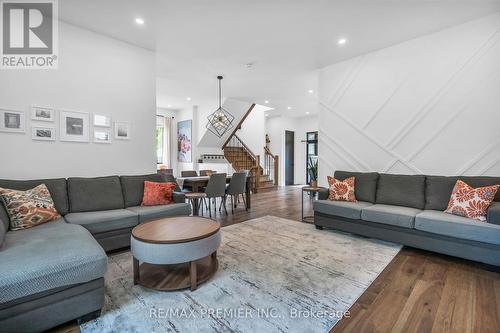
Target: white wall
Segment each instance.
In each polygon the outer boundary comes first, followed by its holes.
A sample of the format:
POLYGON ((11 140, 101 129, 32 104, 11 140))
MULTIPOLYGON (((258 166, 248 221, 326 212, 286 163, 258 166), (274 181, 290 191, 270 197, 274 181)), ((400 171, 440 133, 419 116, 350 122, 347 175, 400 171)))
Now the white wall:
POLYGON ((500 122, 500 13, 490 16, 327 67, 321 70, 319 76, 319 100, 320 104, 319 127, 319 176, 321 185, 326 183, 326 176, 339 169, 396 173, 416 173, 450 175, 500 175, 500 132, 497 127, 500 122))
MULTIPOLYGON (((0 108, 26 111, 26 134, 0 133, 0 178, 10 178, 23 179, 48 177, 93 176, 121 174, 135 174, 155 172, 155 81, 153 53, 64 23, 60 23, 59 56, 59 70, 5 70, 0 72, 0 108), (47 106, 64 109, 112 115, 112 121, 129 121, 132 125, 131 140, 127 141, 114 140, 109 144, 32 141, 31 136, 31 125, 29 109, 31 105, 47 106)), ((56 123, 46 124, 58 127, 58 119, 56 123)), ((90 136, 94 136, 91 127, 90 136)))
POLYGON ((285 168, 284 164, 285 150, 284 142, 285 138, 285 131, 294 131, 294 184, 305 184, 306 180, 306 144, 302 141, 306 139, 306 132, 318 131, 318 117, 314 115, 304 117, 290 117, 280 116, 267 118, 266 123, 266 131, 270 139, 270 149, 272 153, 279 156, 279 185, 282 186, 285 184, 285 168))

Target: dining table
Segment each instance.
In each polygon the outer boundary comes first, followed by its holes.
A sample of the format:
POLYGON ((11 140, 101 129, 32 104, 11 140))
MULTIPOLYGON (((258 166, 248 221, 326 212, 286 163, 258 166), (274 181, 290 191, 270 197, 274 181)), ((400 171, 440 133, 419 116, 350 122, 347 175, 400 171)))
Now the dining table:
MULTIPOLYGON (((177 177, 177 181, 180 187, 183 188, 183 186, 187 185, 191 187, 193 192, 199 192, 202 188, 207 186, 210 176, 197 176, 195 177, 177 177)), ((246 182, 245 192, 246 202, 246 208, 250 210, 251 204, 251 177, 247 175, 246 182)), ((228 174, 226 178, 226 183, 230 183, 232 176, 228 174)))

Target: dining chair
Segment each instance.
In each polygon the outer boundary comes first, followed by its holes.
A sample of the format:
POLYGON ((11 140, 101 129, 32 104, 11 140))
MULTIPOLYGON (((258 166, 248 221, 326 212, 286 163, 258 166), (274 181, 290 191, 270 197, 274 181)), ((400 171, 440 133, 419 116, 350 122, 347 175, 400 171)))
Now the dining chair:
POLYGON ((184 171, 181 171, 181 177, 197 177, 198 175, 198 173, 196 171, 192 170, 188 170, 184 171))
POLYGON ((212 174, 217 172, 210 170, 209 170, 200 170, 200 176, 210 176, 212 174))
POLYGON ((208 200, 208 206, 205 203, 205 207, 208 207, 209 212, 209 216, 211 217, 211 204, 213 200, 214 206, 214 217, 217 211, 217 198, 221 198, 221 206, 220 208, 224 207, 227 216, 228 215, 226 205, 226 179, 227 175, 224 173, 217 173, 211 175, 207 185, 204 189, 204 193, 206 193, 206 197, 208 200))
POLYGON ((226 190, 226 195, 231 197, 231 210, 234 215, 234 208, 237 208, 237 204, 240 202, 236 199, 241 195, 246 211, 247 209, 246 201, 244 195, 246 192, 246 185, 247 173, 243 171, 244 172, 238 172, 233 174, 230 182, 226 190))

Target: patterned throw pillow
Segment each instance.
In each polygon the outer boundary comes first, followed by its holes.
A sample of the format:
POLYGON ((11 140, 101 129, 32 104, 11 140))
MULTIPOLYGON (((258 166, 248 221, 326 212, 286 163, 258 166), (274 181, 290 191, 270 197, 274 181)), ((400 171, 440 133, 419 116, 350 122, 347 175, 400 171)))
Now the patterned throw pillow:
POLYGON ((355 195, 355 177, 350 177, 344 180, 345 181, 340 181, 334 178, 335 177, 328 176, 329 190, 329 200, 336 201, 340 201, 357 202, 355 195))
POLYGON ((176 182, 165 182, 161 183, 155 182, 144 181, 144 192, 142 201, 141 206, 150 206, 172 204, 173 202, 173 193, 176 187, 176 182))
POLYGON ((497 192, 500 186, 496 185, 477 188, 473 188, 461 180, 457 180, 452 192, 447 208, 444 212, 456 215, 470 218, 482 221, 486 221, 487 211, 497 192))
POLYGON ((51 221, 61 218, 61 216, 56 209, 49 191, 45 184, 42 184, 34 188, 26 191, 22 191, 0 188, 0 195, 3 200, 10 219, 10 230, 19 230, 29 228, 51 221))

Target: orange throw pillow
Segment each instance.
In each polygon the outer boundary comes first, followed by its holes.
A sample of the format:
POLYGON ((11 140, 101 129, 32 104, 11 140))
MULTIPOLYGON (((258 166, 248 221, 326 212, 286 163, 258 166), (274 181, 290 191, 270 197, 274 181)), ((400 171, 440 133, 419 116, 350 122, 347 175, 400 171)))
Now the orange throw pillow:
POLYGON ((144 192, 142 201, 141 206, 150 206, 172 204, 173 202, 173 193, 177 183, 171 182, 164 182, 160 183, 154 182, 144 181, 144 192))
POLYGON ((456 215, 470 218, 482 221, 486 221, 487 211, 497 192, 500 186, 496 185, 477 188, 473 188, 461 180, 457 180, 452 192, 447 208, 444 212, 456 215))
POLYGON ((355 177, 350 177, 342 181, 335 179, 334 177, 328 176, 329 190, 329 200, 336 201, 340 201, 357 202, 355 195, 355 177))

